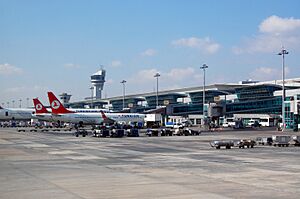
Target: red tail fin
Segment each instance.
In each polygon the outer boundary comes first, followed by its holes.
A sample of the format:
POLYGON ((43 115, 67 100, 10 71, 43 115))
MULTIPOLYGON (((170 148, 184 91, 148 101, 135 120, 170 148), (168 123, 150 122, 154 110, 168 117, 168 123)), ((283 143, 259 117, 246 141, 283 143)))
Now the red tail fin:
POLYGON ((33 101, 36 113, 39 114, 45 113, 49 113, 48 111, 44 106, 39 100, 38 98, 34 98, 33 101))
POLYGON ((108 119, 104 112, 101 110, 100 112, 103 119, 104 120, 108 119))
POLYGON ((117 122, 115 120, 108 117, 107 117, 105 113, 101 110, 100 112, 104 123, 112 123, 117 122))
POLYGON ((48 92, 48 97, 52 112, 52 113, 57 114, 74 113, 74 111, 71 111, 65 108, 62 104, 56 97, 52 92, 48 92))

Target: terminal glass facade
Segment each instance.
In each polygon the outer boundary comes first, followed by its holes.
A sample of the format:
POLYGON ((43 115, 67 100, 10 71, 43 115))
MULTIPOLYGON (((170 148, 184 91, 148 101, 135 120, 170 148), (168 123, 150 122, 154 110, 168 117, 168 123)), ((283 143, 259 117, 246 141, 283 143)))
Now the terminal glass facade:
MULTIPOLYGON (((180 98, 186 97, 187 96, 183 94, 179 94, 175 93, 174 94, 158 95, 158 105, 160 106, 164 106, 169 105, 178 104, 177 99, 180 98)), ((156 95, 152 95, 154 96, 147 96, 145 97, 148 105, 149 107, 154 108, 156 107, 156 95)))
MULTIPOLYGON (((216 90, 206 90, 205 93, 205 99, 206 103, 209 102, 214 102, 214 98, 220 95, 224 95, 224 92, 216 90)), ((193 92, 189 93, 189 95, 191 99, 192 104, 203 104, 203 91, 196 91, 198 92, 193 92)))
POLYGON ((245 113, 251 113, 270 114, 281 114, 282 101, 281 96, 277 96, 279 97, 271 97, 268 99, 263 99, 244 101, 240 101, 242 102, 237 101, 232 103, 226 103, 226 114, 245 113))
POLYGON ((239 102, 246 101, 250 101, 262 99, 267 99, 274 96, 274 92, 278 90, 282 90, 281 86, 273 85, 253 85, 255 86, 251 86, 239 88, 236 89, 236 92, 238 99, 239 102))
MULTIPOLYGON (((144 99, 138 98, 125 98, 124 103, 124 108, 136 108, 140 105, 137 104, 142 101, 144 101, 144 99)), ((112 105, 114 111, 118 111, 123 110, 123 99, 119 99, 117 100, 111 100, 111 102, 110 102, 112 105)))

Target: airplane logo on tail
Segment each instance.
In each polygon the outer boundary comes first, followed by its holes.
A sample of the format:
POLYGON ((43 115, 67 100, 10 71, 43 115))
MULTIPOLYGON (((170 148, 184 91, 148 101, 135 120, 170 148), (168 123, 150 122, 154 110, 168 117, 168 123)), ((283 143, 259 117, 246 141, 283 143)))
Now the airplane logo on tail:
POLYGON ((62 104, 52 92, 48 92, 48 97, 50 105, 51 105, 52 113, 57 114, 76 113, 73 111, 71 111, 65 108, 62 104))
POLYGON ((37 109, 35 110, 39 110, 39 111, 43 109, 41 108, 43 108, 41 104, 36 104, 35 108, 37 109))
POLYGON ((51 106, 52 108, 57 110, 58 108, 59 110, 60 104, 58 100, 54 100, 51 104, 51 106))
POLYGON ((48 111, 44 106, 39 100, 38 98, 34 98, 33 100, 34 106, 36 110, 37 115, 38 114, 49 113, 48 111))

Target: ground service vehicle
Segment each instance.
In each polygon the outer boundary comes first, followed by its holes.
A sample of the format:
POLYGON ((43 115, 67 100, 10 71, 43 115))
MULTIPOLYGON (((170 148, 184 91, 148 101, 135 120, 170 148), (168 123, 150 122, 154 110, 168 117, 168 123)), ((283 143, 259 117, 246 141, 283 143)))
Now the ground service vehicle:
POLYGON ((78 135, 82 135, 82 137, 84 137, 88 135, 88 132, 84 129, 79 129, 75 132, 75 136, 78 137, 80 136, 78 135))
POLYGON ((300 146, 300 136, 293 136, 293 138, 292 138, 294 142, 295 147, 296 146, 300 146))
POLYGON ((168 129, 161 129, 161 136, 172 136, 173 134, 172 130, 168 129))
POLYGON ((96 137, 109 137, 110 135, 110 130, 108 129, 95 129, 93 132, 93 136, 96 137))
POLYGON ((226 147, 224 148, 229 149, 234 146, 234 141, 232 140, 214 140, 216 141, 211 141, 210 143, 211 147, 215 147, 216 149, 220 149, 222 147, 226 147))
POLYGON ((256 143, 254 140, 248 139, 242 139, 237 142, 237 146, 240 148, 246 148, 244 147, 251 148, 249 147, 253 148, 256 143))

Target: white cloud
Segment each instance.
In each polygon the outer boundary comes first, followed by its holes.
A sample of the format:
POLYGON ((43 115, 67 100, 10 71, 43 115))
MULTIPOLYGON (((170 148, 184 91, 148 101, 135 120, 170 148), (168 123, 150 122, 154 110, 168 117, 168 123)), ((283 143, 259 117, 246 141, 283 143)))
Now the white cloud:
MULTIPOLYGON (((282 70, 278 68, 268 67, 258 67, 260 68, 256 68, 253 72, 250 73, 250 77, 255 80, 265 81, 267 80, 280 79, 282 76, 282 70)), ((285 72, 287 76, 289 72, 289 68, 287 67, 285 67, 285 72)))
POLYGON ((190 67, 184 67, 180 68, 173 68, 167 71, 160 71, 154 68, 150 69, 142 70, 133 75, 132 77, 128 79, 127 83, 133 85, 137 85, 139 86, 134 88, 141 88, 145 93, 144 89, 147 88, 146 90, 151 91, 155 90, 156 86, 156 78, 153 76, 157 73, 158 73, 162 76, 159 77, 159 84, 161 89, 171 89, 183 87, 188 86, 192 86, 198 83, 199 81, 199 76, 200 70, 197 72, 194 68, 190 67))
POLYGON ((65 68, 70 69, 76 69, 80 68, 80 66, 76 64, 70 63, 68 63, 64 65, 65 68))
POLYGON ((157 53, 156 50, 152 49, 148 49, 141 53, 142 56, 153 56, 157 53))
POLYGON ((147 69, 139 71, 137 74, 135 74, 133 78, 130 79, 137 81, 138 82, 146 82, 150 80, 150 79, 154 79, 154 75, 157 73, 161 73, 156 69, 147 69))
POLYGON ((50 89, 47 87, 36 85, 25 85, 27 86, 22 86, 8 87, 3 89, 2 92, 3 95, 1 99, 2 102, 10 102, 10 107, 12 107, 12 100, 15 100, 15 107, 18 107, 19 105, 19 99, 23 100, 22 101, 22 107, 26 107, 27 105, 27 98, 29 98, 28 103, 29 106, 32 106, 32 99, 35 97, 39 97, 40 100, 45 103, 45 106, 48 102, 47 96, 46 94, 50 89))
POLYGON ((280 50, 281 47, 284 46, 291 49, 299 48, 300 42, 300 19, 288 18, 281 18, 277 16, 270 16, 262 22, 259 26, 259 33, 253 37, 249 37, 244 40, 240 46, 236 46, 231 49, 235 54, 250 53, 275 53, 280 50))
POLYGON ((14 87, 10 87, 5 89, 4 92, 13 94, 14 93, 18 93, 22 92, 27 93, 25 92, 40 91, 45 91, 49 90, 49 88, 41 86, 35 85, 33 86, 24 86, 14 87))
POLYGON ((110 85, 114 83, 113 79, 107 79, 105 82, 106 85, 110 85))
POLYGON ((122 65, 122 62, 118 60, 113 60, 111 63, 112 68, 113 67, 117 67, 122 65))
POLYGON ((203 38, 191 37, 189 38, 183 38, 176 40, 172 41, 171 44, 175 46, 184 47, 195 48, 199 49, 204 53, 213 54, 217 52, 220 48, 220 44, 217 43, 213 41, 208 37, 203 38))
POLYGON ((195 72, 194 68, 190 67, 186 67, 188 68, 176 68, 172 69, 168 72, 165 74, 164 75, 171 80, 176 81, 184 80, 185 79, 189 77, 192 77, 193 76, 195 72))
POLYGON ((158 77, 163 81, 174 83, 175 82, 184 81, 191 78, 193 79, 198 76, 197 75, 195 72, 195 69, 191 67, 186 67, 182 68, 173 68, 169 71, 163 72, 165 71, 160 71, 156 69, 147 69, 139 71, 136 75, 135 73, 134 75, 135 76, 130 79, 136 82, 149 82, 149 80, 154 80, 154 76, 157 72, 158 73, 162 76, 158 77), (143 77, 141 78, 136 78, 138 77, 143 77))
POLYGON ((14 66, 7 63, 3 64, 0 64, 0 75, 11 75, 20 74, 24 71, 22 69, 14 66))
POLYGON ((289 18, 281 18, 277 16, 274 15, 269 17, 262 22, 259 27, 260 32, 265 33, 272 33, 277 34, 286 32, 290 32, 300 28, 300 19, 294 19, 293 17, 289 18))

